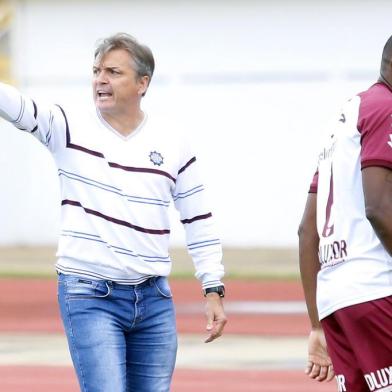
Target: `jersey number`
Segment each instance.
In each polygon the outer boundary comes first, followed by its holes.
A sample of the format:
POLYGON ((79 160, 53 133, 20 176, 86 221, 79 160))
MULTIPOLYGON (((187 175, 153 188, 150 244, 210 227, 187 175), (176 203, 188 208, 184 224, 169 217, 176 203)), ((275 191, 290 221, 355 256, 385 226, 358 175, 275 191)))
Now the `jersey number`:
POLYGON ((323 228, 322 235, 323 237, 327 237, 331 236, 334 232, 334 224, 330 225, 331 217, 331 213, 333 202, 333 175, 332 166, 331 164, 331 169, 330 182, 329 191, 326 208, 326 214, 325 223, 323 228))

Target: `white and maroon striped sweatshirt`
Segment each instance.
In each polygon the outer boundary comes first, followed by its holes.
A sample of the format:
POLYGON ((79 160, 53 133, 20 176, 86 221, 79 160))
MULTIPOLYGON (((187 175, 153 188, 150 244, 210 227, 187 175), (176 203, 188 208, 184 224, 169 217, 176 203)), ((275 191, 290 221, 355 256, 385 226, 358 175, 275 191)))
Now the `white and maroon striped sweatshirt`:
POLYGON ((62 273, 115 281, 126 284, 137 284, 152 276, 166 276, 170 273, 171 261, 168 252, 170 228, 168 213, 169 203, 173 200, 186 231, 187 246, 194 262, 197 277, 205 288, 220 285, 224 272, 220 240, 214 231, 212 215, 205 201, 204 187, 198 172, 196 159, 182 138, 171 134, 146 116, 141 125, 128 137, 121 136, 105 122, 94 108, 89 112, 66 110, 57 105, 41 106, 8 85, 0 84, 0 115, 19 129, 32 134, 51 151, 57 165, 61 188, 61 232, 58 249, 56 269, 62 273))

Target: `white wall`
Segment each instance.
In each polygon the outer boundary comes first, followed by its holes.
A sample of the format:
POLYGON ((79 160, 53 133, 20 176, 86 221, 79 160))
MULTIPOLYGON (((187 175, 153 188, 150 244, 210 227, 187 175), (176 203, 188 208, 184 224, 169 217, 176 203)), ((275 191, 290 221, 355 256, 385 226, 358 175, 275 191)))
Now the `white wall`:
MULTIPOLYGON (((303 208, 310 179, 315 168, 318 142, 324 124, 344 99, 367 86, 377 78, 380 55, 385 41, 392 33, 390 27, 391 1, 370 1, 212 1, 62 1, 36 0, 32 1, 16 1, 15 21, 12 32, 14 73, 20 88, 36 98, 58 102, 69 101, 82 105, 90 98, 89 83, 93 48, 97 39, 118 31, 130 32, 151 47, 156 58, 157 68, 150 90, 145 99, 144 108, 151 115, 171 118, 174 127, 187 132, 199 147, 219 227, 226 245, 241 246, 292 246, 296 244, 296 230, 303 208)), ((49 154, 32 138, 17 133, 2 123, 0 131, 4 136, 0 145, 0 180, 2 187, 0 194, 0 244, 15 243, 51 243, 56 241, 59 211, 56 172, 49 154)), ((172 241, 177 245, 182 239, 182 230, 176 224, 172 241)))

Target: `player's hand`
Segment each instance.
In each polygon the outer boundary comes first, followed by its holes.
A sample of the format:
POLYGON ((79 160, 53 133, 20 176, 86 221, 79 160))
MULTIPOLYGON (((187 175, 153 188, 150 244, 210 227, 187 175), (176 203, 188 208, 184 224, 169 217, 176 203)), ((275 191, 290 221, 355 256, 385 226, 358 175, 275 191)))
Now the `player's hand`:
POLYGON ((334 376, 334 372, 331 360, 327 352, 327 346, 323 330, 320 328, 316 328, 318 329, 313 329, 310 333, 308 341, 308 363, 305 372, 311 378, 316 380, 320 382, 325 381, 331 381, 334 376))
POLYGON ((209 343, 222 335, 227 319, 224 311, 222 299, 217 293, 212 292, 206 295, 206 312, 207 324, 206 329, 209 335, 205 341, 205 343, 209 343))

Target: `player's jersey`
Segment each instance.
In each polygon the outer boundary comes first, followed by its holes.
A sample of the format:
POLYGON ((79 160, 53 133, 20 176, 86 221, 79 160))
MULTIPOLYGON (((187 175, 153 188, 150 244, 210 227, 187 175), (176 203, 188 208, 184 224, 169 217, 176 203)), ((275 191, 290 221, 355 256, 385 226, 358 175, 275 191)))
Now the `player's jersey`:
POLYGON ((201 281, 204 288, 220 285, 223 272, 221 261, 221 243, 214 230, 212 215, 206 203, 204 186, 198 172, 198 162, 183 139, 166 128, 148 118, 126 139, 108 125, 94 108, 89 112, 66 110, 59 106, 46 107, 37 105, 29 98, 23 96, 10 86, 0 85, 0 115, 20 129, 31 133, 50 150, 57 164, 61 187, 61 232, 58 250, 57 271, 67 274, 75 274, 100 279, 107 279, 126 284, 137 284, 151 276, 167 276, 172 268, 168 251, 170 228, 168 208, 170 203, 174 202, 186 231, 187 246, 196 267, 196 275, 201 281))
POLYGON ((329 132, 323 148, 319 156, 318 169, 309 192, 317 192, 317 228, 320 239, 319 254, 321 269, 318 275, 317 302, 320 319, 343 307, 387 296, 392 294, 392 259, 382 245, 366 217, 361 173, 361 169, 371 166, 380 166, 392 169, 392 92, 385 84, 377 83, 369 89, 348 101, 329 132))

